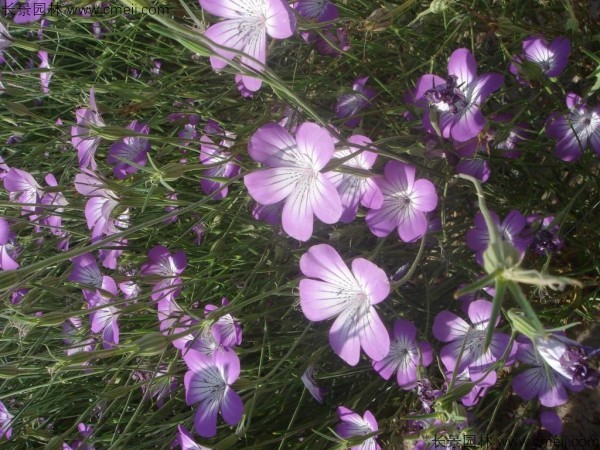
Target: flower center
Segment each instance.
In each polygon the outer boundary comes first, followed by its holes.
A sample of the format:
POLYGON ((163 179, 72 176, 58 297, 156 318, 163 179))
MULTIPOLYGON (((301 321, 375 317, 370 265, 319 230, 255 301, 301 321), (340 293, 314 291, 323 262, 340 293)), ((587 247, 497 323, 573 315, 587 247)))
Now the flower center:
POLYGON ((457 79, 456 75, 450 75, 445 83, 434 87, 425 93, 425 98, 439 111, 443 112, 448 111, 455 115, 467 107, 468 103, 465 93, 461 89, 456 83, 457 79))

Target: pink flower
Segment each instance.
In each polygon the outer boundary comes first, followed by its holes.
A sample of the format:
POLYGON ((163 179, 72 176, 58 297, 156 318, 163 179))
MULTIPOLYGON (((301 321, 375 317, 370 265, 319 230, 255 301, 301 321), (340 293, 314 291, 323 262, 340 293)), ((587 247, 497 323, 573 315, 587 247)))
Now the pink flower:
POLYGON ((297 127, 295 138, 279 124, 269 123, 260 128, 251 136, 248 151, 252 158, 269 168, 245 175, 244 182, 251 196, 262 205, 271 205, 285 200, 282 214, 283 229, 291 236, 301 241, 309 241, 313 231, 313 214, 326 224, 336 223, 342 215, 342 206, 340 197, 334 185, 321 171, 330 160, 334 152, 334 142, 328 131, 316 124, 306 122, 297 127))
POLYGON ((356 258, 352 263, 351 272, 334 248, 325 244, 312 246, 300 259, 300 267, 304 275, 313 279, 302 279, 299 286, 300 292, 300 305, 305 316, 312 321, 319 321, 336 317, 329 334, 329 340, 334 352, 350 365, 355 366, 359 361, 361 347, 373 361, 380 361, 389 353, 390 341, 388 333, 373 305, 380 303, 388 296, 390 288, 388 279, 384 271, 372 263, 362 258, 356 258))
MULTIPOLYGON (((290 37, 295 31, 295 18, 286 2, 282 0, 199 0, 201 6, 207 13, 226 19, 209 27, 205 32, 205 36, 218 45, 243 53, 240 59, 241 65, 258 72, 263 72, 266 59, 266 34, 276 39, 282 39, 290 37)), ((212 67, 216 70, 222 69, 237 55, 233 51, 214 46, 213 51, 217 54, 210 57, 212 67)), ((242 74, 240 80, 244 87, 250 91, 256 91, 260 89, 262 83, 260 79, 242 74)))
POLYGON ((182 281, 179 276, 187 266, 187 259, 185 253, 181 251, 172 255, 166 247, 158 245, 152 248, 148 254, 148 261, 142 265, 140 273, 145 276, 152 275, 162 278, 153 287, 151 296, 154 301, 158 301, 165 298, 173 299, 179 295, 182 287, 182 281))
POLYGON ((95 100, 95 93, 92 88, 90 91, 90 109, 82 108, 76 110, 76 125, 71 127, 71 141, 78 153, 79 166, 82 170, 89 167, 93 170, 97 169, 94 158, 95 153, 100 142, 101 138, 93 133, 92 127, 103 127, 106 126, 98 111, 95 100))

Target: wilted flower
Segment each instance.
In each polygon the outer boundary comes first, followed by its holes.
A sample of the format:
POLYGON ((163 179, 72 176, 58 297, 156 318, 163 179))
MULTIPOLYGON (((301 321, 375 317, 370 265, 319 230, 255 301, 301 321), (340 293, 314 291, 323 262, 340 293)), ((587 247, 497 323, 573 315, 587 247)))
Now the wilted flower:
MULTIPOLYGON (((112 165, 114 164, 113 174, 118 179, 123 179, 130 174, 136 173, 139 169, 129 163, 130 161, 142 166, 145 166, 147 162, 147 154, 151 148, 150 140, 137 136, 126 137, 119 141, 112 144, 109 149, 107 162, 112 165)), ((137 134, 143 134, 148 135, 150 131, 149 126, 135 120, 126 127, 137 134)))
POLYGON ((409 390, 415 387, 418 376, 418 371, 419 367, 427 367, 433 361, 433 352, 429 343, 425 342, 416 342, 416 328, 410 321, 403 319, 399 319, 394 322, 393 331, 391 338, 389 353, 381 360, 373 362, 373 367, 384 379, 388 380, 394 372, 397 372, 397 380, 398 384, 402 389, 409 390))
POLYGON ((560 250, 563 246, 563 241, 559 235, 559 225, 555 221, 555 217, 534 214, 527 217, 527 222, 534 230, 533 240, 529 246, 539 255, 553 254, 560 250))
POLYGON ((301 381, 312 396, 318 403, 323 403, 323 397, 324 389, 320 388, 316 383, 314 379, 314 365, 309 365, 301 377, 301 381))
POLYGON ((244 178, 244 182, 254 200, 264 205, 271 205, 284 200, 282 215, 283 229, 292 237, 305 242, 312 236, 314 215, 326 224, 333 224, 340 219, 342 212, 341 200, 335 187, 321 171, 330 160, 334 152, 334 141, 327 130, 313 123, 306 122, 297 127, 295 138, 283 127, 274 123, 265 124, 255 132, 250 139, 248 150, 251 157, 269 168, 248 174, 244 178))
POLYGON ((370 107, 372 100, 376 97, 376 92, 373 88, 365 87, 366 84, 369 78, 368 76, 358 77, 354 82, 352 87, 353 93, 344 94, 339 97, 338 102, 335 109, 336 113, 339 118, 349 118, 345 123, 345 125, 351 128, 357 127, 362 119, 362 117, 355 115, 361 110, 370 107))
POLYGON ((211 357, 190 348, 184 355, 184 359, 189 368, 184 377, 184 382, 186 394, 186 402, 188 406, 199 403, 194 422, 195 431, 201 436, 206 437, 215 436, 217 431, 217 413, 220 412, 224 420, 230 425, 236 425, 241 419, 243 412, 243 404, 241 398, 230 386, 238 379, 240 372, 240 363, 238 357, 232 352, 223 353, 217 352, 211 357))
POLYGON ((380 303, 388 296, 390 288, 389 282, 384 271, 366 259, 360 258, 353 259, 351 272, 334 248, 325 244, 312 246, 300 259, 300 267, 304 275, 315 279, 304 279, 300 281, 300 303, 303 313, 309 320, 318 321, 336 317, 329 334, 329 340, 333 349, 344 361, 353 366, 359 362, 361 347, 373 361, 380 361, 389 353, 390 339, 387 331, 373 305, 380 303))
POLYGON ((384 168, 385 179, 377 179, 377 183, 383 194, 383 205, 378 209, 372 209, 367 213, 366 221, 372 233, 379 237, 387 237, 396 227, 402 241, 411 242, 423 236, 427 229, 427 219, 425 213, 432 211, 436 208, 438 199, 434 185, 426 179, 415 179, 416 169, 412 166, 396 161, 389 161, 384 168))
MULTIPOLYGON (((199 0, 201 6, 207 13, 226 19, 209 27, 204 35, 218 45, 245 53, 240 58, 240 62, 244 66, 259 72, 263 71, 266 60, 266 34, 276 39, 282 39, 290 37, 295 31, 295 18, 286 2, 282 0, 254 0, 250 2, 242 0, 227 0, 223 1, 207 0, 199 0)), ((222 48, 214 47, 213 51, 216 55, 210 57, 211 66, 216 70, 223 69, 237 54, 222 48)), ((241 81, 246 89, 256 91, 260 89, 262 83, 260 79, 242 74, 241 81)))
POLYGON ((555 149, 555 153, 557 157, 566 162, 571 162, 577 160, 588 146, 600 156, 600 106, 593 108, 588 107, 581 97, 573 93, 568 93, 566 99, 566 103, 569 110, 567 115, 556 113, 551 114, 546 123, 546 132, 549 137, 558 141, 555 149))
POLYGON ((321 55, 335 57, 341 56, 342 52, 347 52, 351 48, 348 35, 348 29, 342 28, 332 29, 328 27, 322 31, 322 34, 318 34, 315 39, 315 46, 317 50, 321 55))
MULTIPOLYGON (((448 64, 449 77, 445 80, 433 74, 426 74, 418 80, 414 95, 415 105, 426 109, 431 108, 439 114, 439 128, 444 138, 452 138, 459 142, 464 142, 476 136, 484 128, 485 120, 480 108, 489 95, 499 89, 503 81, 503 75, 494 73, 488 73, 478 76, 476 74, 476 62, 470 51, 465 48, 454 50, 448 64)), ((429 112, 426 110, 423 116, 423 125, 428 132, 435 134, 435 129, 432 124, 429 112)))
MULTIPOLYGON (((365 411, 364 417, 341 405, 337 410, 341 423, 336 426, 336 433, 343 438, 354 438, 359 436, 368 435, 378 431, 378 425, 376 419, 370 411, 365 411)), ((370 437, 358 445, 350 447, 350 450, 380 450, 381 448, 374 437, 370 437)))

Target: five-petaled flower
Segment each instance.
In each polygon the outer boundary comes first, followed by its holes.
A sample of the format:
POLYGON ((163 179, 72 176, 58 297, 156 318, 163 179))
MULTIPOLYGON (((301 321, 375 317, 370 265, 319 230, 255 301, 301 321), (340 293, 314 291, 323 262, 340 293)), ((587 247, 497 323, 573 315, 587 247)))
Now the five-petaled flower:
MULTIPOLYGON (((367 410, 363 417, 344 406, 340 406, 337 411, 341 421, 336 427, 336 433, 343 438, 354 438, 365 435, 368 435, 378 431, 378 425, 376 420, 372 413, 367 410)), ((381 448, 374 437, 369 437, 357 445, 350 447, 350 450, 380 450, 381 448)))
POLYGON ((300 268, 304 275, 314 279, 303 279, 300 283, 300 305, 305 316, 312 321, 319 321, 336 317, 329 333, 329 340, 333 349, 344 361, 353 366, 359 362, 361 347, 373 361, 379 361, 388 354, 390 347, 390 339, 387 331, 374 307, 388 296, 390 289, 389 281, 384 271, 366 259, 360 258, 353 259, 351 272, 334 248, 325 244, 312 246, 300 259, 300 268))
MULTIPOLYGON (((116 178, 123 179, 130 174, 136 173, 139 169, 129 163, 132 162, 138 165, 145 166, 147 161, 147 155, 151 146, 149 139, 138 136, 128 136, 112 144, 109 149, 107 162, 114 165, 113 173, 116 178)), ((135 120, 127 126, 127 129, 137 134, 149 135, 150 130, 148 125, 135 120)))
POLYGON ((519 70, 523 60, 533 63, 540 67, 543 74, 549 77, 557 77, 563 72, 567 65, 571 46, 569 39, 562 36, 557 37, 549 44, 544 37, 531 36, 523 40, 522 44, 523 50, 523 55, 514 58, 514 61, 510 64, 509 69, 512 74, 520 78, 519 70))
MULTIPOLYGON (((464 142, 476 136, 484 128, 485 120, 480 108, 489 95, 499 89, 503 81, 503 75, 495 73, 488 73, 477 76, 475 59, 469 50, 463 48, 453 51, 448 64, 448 71, 449 77, 445 80, 433 74, 425 74, 418 80, 414 96, 415 104, 426 109, 431 108, 439 114, 439 128, 444 138, 452 138, 459 142, 464 142)), ((435 129, 432 124, 430 114, 427 110, 423 116, 423 125, 428 132, 435 134, 435 129)))
POLYGON ((251 157, 269 168, 251 173, 244 177, 244 182, 251 196, 262 205, 271 205, 285 200, 282 215, 282 225, 287 234, 301 241, 309 241, 313 231, 313 214, 326 224, 336 223, 342 215, 342 206, 340 197, 335 187, 325 174, 320 172, 330 160, 334 152, 334 143, 329 131, 313 123, 306 122, 298 126, 294 137, 283 127, 274 123, 265 124, 255 132, 250 139, 248 150, 251 157))
POLYGON ((416 167, 396 161, 389 161, 384 169, 385 179, 378 179, 377 182, 383 194, 383 203, 379 209, 371 209, 366 216, 366 221, 372 233, 379 237, 387 237, 395 227, 402 241, 411 242, 423 236, 427 229, 427 219, 425 213, 432 211, 436 208, 438 199, 434 185, 426 179, 415 179, 416 167))
POLYGON ((97 167, 94 159, 95 153, 100 143, 101 139, 91 128, 96 127, 100 128, 106 126, 98 111, 95 99, 95 94, 94 89, 90 89, 90 99, 89 97, 90 108, 81 108, 76 110, 76 125, 71 127, 71 143, 78 153, 79 167, 86 170, 89 166, 93 171, 97 167))
POLYGON ((384 379, 388 380, 394 372, 397 372, 397 380, 398 384, 402 389, 409 390, 415 386, 418 378, 418 367, 427 367, 433 361, 433 352, 430 344, 426 342, 416 342, 416 337, 417 329, 410 321, 403 319, 399 319, 394 322, 389 354, 381 360, 373 362, 373 367, 384 379))
POLYGON ((187 266, 187 259, 184 252, 180 251, 172 255, 166 247, 159 245, 152 248, 148 253, 148 259, 150 260, 142 265, 140 273, 145 276, 150 275, 161 277, 161 280, 156 283, 153 287, 151 296, 154 301, 158 301, 166 298, 173 299, 178 296, 182 288, 182 281, 179 276, 187 266))
MULTIPOLYGON (((266 34, 276 39, 284 39, 290 37, 295 31, 295 17, 286 2, 282 0, 199 0, 201 6, 207 13, 226 19, 209 27, 204 35, 216 44, 213 48, 215 55, 210 57, 211 66, 216 70, 222 69, 237 55, 232 50, 243 53, 239 60, 242 66, 259 72, 263 71, 266 60, 266 34)), ((260 89, 263 80, 242 73, 240 80, 244 87, 250 91, 256 91, 260 89)))
POLYGON ((193 349, 187 349, 184 354, 184 359, 189 369, 184 376, 184 383, 186 394, 186 402, 188 406, 199 403, 194 422, 196 432, 202 437, 211 437, 215 435, 217 430, 217 413, 220 412, 224 420, 230 425, 236 425, 241 419, 243 412, 243 404, 241 398, 230 386, 238 379, 240 372, 240 361, 233 351, 224 353, 218 352, 211 356, 206 355, 193 349))
POLYGON ((589 145, 596 154, 600 155, 600 105, 594 108, 588 107, 581 97, 573 93, 568 93, 566 99, 566 103, 569 110, 568 114, 564 115, 557 113, 552 113, 546 122, 546 132, 549 137, 557 141, 555 152, 556 156, 562 160, 568 162, 576 161, 581 155, 582 151, 586 149, 589 145))

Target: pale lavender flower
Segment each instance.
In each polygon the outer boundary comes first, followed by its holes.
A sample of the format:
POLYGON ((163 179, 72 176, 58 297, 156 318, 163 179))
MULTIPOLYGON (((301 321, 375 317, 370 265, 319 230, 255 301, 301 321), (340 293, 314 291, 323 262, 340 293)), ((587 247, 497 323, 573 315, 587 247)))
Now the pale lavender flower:
POLYGON ((366 221, 372 233, 379 237, 387 237, 396 227, 402 241, 411 242, 423 236, 427 229, 427 222, 426 213, 432 211, 436 208, 438 199, 434 185, 426 179, 415 179, 416 169, 412 166, 396 161, 389 161, 384 168, 385 179, 378 179, 377 183, 383 194, 383 203, 379 209, 372 209, 367 213, 366 221))
POLYGON ((259 203, 255 203, 252 210, 252 215, 256 220, 260 220, 274 226, 281 224, 281 218, 284 202, 281 202, 270 205, 262 205, 259 203))
MULTIPOLYGON (((52 72, 48 70, 43 70, 40 74, 41 87, 44 94, 49 94, 49 88, 50 80, 52 76, 52 72)), ((50 69, 49 61, 48 56, 48 52, 44 51, 39 51, 38 55, 40 59, 39 69, 50 69)))
POLYGON ((476 136, 484 128, 485 120, 480 108, 489 95, 500 88, 503 81, 503 75, 494 73, 487 73, 477 77, 476 70, 476 62, 470 51, 465 48, 454 50, 448 64, 449 77, 445 80, 433 74, 426 74, 418 80, 414 95, 415 105, 426 109, 423 118, 423 125, 428 132, 435 134, 435 129, 432 124, 429 109, 436 111, 439 116, 439 128, 444 138, 452 138, 459 142, 464 142, 476 136))
MULTIPOLYGON (((519 253, 523 259, 527 249, 532 241, 532 237, 525 218, 521 213, 516 210, 511 210, 502 222, 494 211, 490 211, 490 216, 498 231, 499 236, 502 241, 509 242, 519 253)), ((475 227, 469 230, 466 235, 466 241, 469 248, 476 252, 476 259, 479 264, 483 266, 483 255, 489 244, 489 234, 485 220, 481 212, 478 212, 474 218, 475 227)))
MULTIPOLYGON (((204 35, 218 45, 241 52, 240 63, 247 68, 260 72, 264 70, 267 47, 266 38, 267 34, 276 39, 284 39, 290 37, 295 31, 295 17, 286 2, 282 0, 199 0, 201 6, 207 13, 226 19, 209 27, 204 35)), ((222 69, 237 55, 233 51, 214 46, 213 51, 216 55, 209 57, 213 69, 218 70, 222 69)), ((250 91, 256 91, 260 89, 262 81, 254 77, 242 74, 241 81, 246 89, 250 91)))
MULTIPOLYGON (((81 440, 77 440, 70 444, 63 443, 62 450, 95 450, 95 447, 92 445, 86 444, 81 440)), ((88 438, 92 435, 93 431, 92 427, 81 422, 78 426, 79 435, 80 434, 84 440, 88 438)))
MULTIPOLYGON (((109 149, 107 163, 114 166, 113 173, 117 179, 123 179, 128 175, 138 172, 138 168, 130 164, 129 161, 136 163, 138 165, 145 166, 147 162, 147 154, 151 148, 150 140, 139 136, 126 137, 119 141, 112 144, 109 149)), ((126 127, 137 134, 149 135, 150 130, 149 126, 135 120, 126 127)))
POLYGON ((104 183, 96 174, 84 168, 82 173, 75 175, 75 188, 80 194, 90 197, 85 206, 85 215, 88 227, 92 232, 93 241, 103 235, 109 235, 117 233, 116 220, 112 218, 113 212, 119 205, 118 196, 111 190, 106 188, 104 183))
POLYGON ((15 260, 19 254, 14 232, 11 231, 9 223, 4 218, 0 217, 0 270, 15 270, 19 268, 19 263, 15 260))
POLYGON ((3 23, 4 22, 0 21, 0 54, 1 56, 3 50, 8 47, 12 44, 12 39, 6 27, 3 23))
POLYGON ((306 19, 318 22, 324 22, 334 20, 339 17, 339 12, 337 6, 329 0, 299 0, 291 6, 303 17, 306 19))
MULTIPOLYGON (((488 349, 484 350, 483 346, 488 326, 497 326, 501 317, 496 317, 496 323, 490 323, 492 312, 492 302, 484 300, 475 300, 468 306, 468 314, 471 325, 453 313, 446 311, 440 312, 435 318, 433 326, 433 334, 438 340, 448 343, 440 352, 440 357, 447 371, 460 373, 468 368, 470 377, 473 382, 477 381, 505 352, 510 342, 509 336, 504 333, 494 332, 488 349)), ((513 345, 509 351, 506 364, 512 364, 517 349, 513 345)))
MULTIPOLYGON (((15 12, 13 20, 15 24, 25 24, 41 20, 42 17, 46 12, 53 0, 23 0, 23 2, 19 3, 18 8, 15 12)), ((16 6, 16 2, 8 0, 3 8, 8 8, 16 6)), ((6 9, 3 10, 6 12, 6 9)))
POLYGON ((517 359, 526 366, 525 370, 517 374, 512 381, 512 386, 515 393, 525 400, 529 400, 538 397, 542 406, 552 407, 561 405, 567 402, 568 398, 567 388, 573 391, 579 391, 583 389, 582 384, 572 382, 570 375, 560 363, 549 365, 539 351, 535 349, 530 340, 525 338, 517 338, 518 346, 517 359), (555 367, 561 370, 556 372, 555 367))
POLYGON ((202 437, 212 437, 216 435, 217 429, 217 413, 220 412, 224 420, 230 425, 236 425, 241 420, 244 408, 241 398, 230 386, 238 379, 240 372, 240 360, 233 352, 222 353, 218 352, 211 357, 189 348, 184 355, 184 359, 189 369, 184 376, 184 383, 186 394, 186 402, 188 406, 199 403, 194 422, 195 431, 202 437))
POLYGON ((300 259, 300 268, 304 275, 314 279, 302 279, 299 286, 300 294, 300 305, 305 316, 312 321, 319 321, 336 317, 329 333, 329 340, 333 349, 344 361, 353 366, 359 362, 361 347, 373 361, 379 361, 388 354, 390 347, 390 339, 387 331, 373 305, 380 303, 387 298, 390 288, 388 279, 384 271, 366 259, 360 258, 353 259, 351 272, 334 248, 325 244, 312 246, 300 259))
POLYGON ((43 194, 42 188, 33 177, 30 173, 20 169, 10 168, 3 179, 4 187, 9 193, 9 199, 13 202, 24 204, 21 208, 23 215, 29 214, 37 212, 38 208, 36 205, 41 203, 41 198, 43 194))
POLYGON ((178 442, 181 447, 181 450, 211 450, 206 447, 196 443, 191 435, 183 425, 178 425, 178 431, 179 433, 178 438, 178 442))
POLYGON ((11 426, 14 416, 10 414, 4 404, 0 400, 0 440, 3 439, 10 440, 12 436, 13 431, 11 426))
MULTIPOLYGON (((367 410, 363 417, 344 406, 340 406, 337 410, 341 422, 335 428, 337 434, 343 438, 354 438, 365 435, 369 435, 379 430, 377 422, 375 418, 371 412, 367 410)), ((350 450, 380 450, 381 448, 374 437, 369 437, 358 445, 350 447, 350 450)))
MULTIPOLYGON (((242 343, 242 329, 239 321, 230 314, 226 314, 219 317, 211 326, 211 332, 216 342, 220 345, 227 348, 238 346, 242 343)), ((210 317, 214 311, 218 311, 220 309, 216 305, 208 304, 204 307, 205 317, 210 317)), ((222 298, 221 303, 222 307, 225 307, 229 305, 227 298, 222 298)))
POLYGON ((158 408, 162 408, 164 402, 177 388, 178 384, 174 376, 170 376, 165 365, 161 365, 153 371, 135 371, 133 374, 133 378, 141 383, 142 392, 146 395, 148 395, 154 399, 158 408))
MULTIPOLYGON (((51 212, 52 213, 41 218, 40 223, 49 226, 50 232, 56 236, 63 238, 66 237, 67 233, 62 227, 62 220, 61 215, 64 211, 63 207, 68 205, 69 203, 61 192, 47 192, 42 196, 41 201, 42 205, 52 206, 51 212)), ((49 187, 55 187, 59 185, 53 174, 49 174, 44 178, 49 187)))
POLYGON ((370 170, 376 161, 377 153, 364 149, 369 148, 375 150, 370 139, 361 135, 353 135, 348 140, 348 145, 339 149, 334 153, 335 159, 346 159, 340 167, 348 169, 361 169, 363 173, 355 174, 344 172, 327 172, 326 174, 330 181, 336 186, 342 202, 343 211, 340 221, 344 223, 351 223, 355 218, 360 204, 367 208, 379 209, 383 202, 383 195, 375 180, 364 173, 370 170))
POLYGON ((295 138, 279 124, 271 123, 264 125, 255 132, 250 139, 248 150, 251 157, 269 168, 248 174, 244 178, 244 182, 254 200, 264 205, 270 205, 283 201, 282 221, 283 227, 287 234, 301 241, 308 241, 312 235, 314 215, 326 224, 336 223, 341 218, 342 208, 340 197, 335 187, 321 171, 330 160, 334 152, 334 143, 329 131, 313 123, 306 122, 297 127, 295 138))
POLYGON ((80 284, 94 288, 101 288, 103 277, 95 259, 90 253, 86 253, 73 258, 72 257, 73 268, 69 277, 69 280, 80 284))
POLYGON ((201 180, 201 186, 204 193, 208 195, 213 194, 213 199, 220 200, 226 197, 228 193, 228 187, 225 186, 225 182, 214 179, 217 178, 231 178, 237 176, 240 171, 240 167, 231 153, 226 150, 233 146, 236 134, 224 130, 214 121, 210 120, 205 127, 205 134, 201 138, 201 149, 199 158, 202 165, 210 167, 204 170, 204 175, 201 180), (219 144, 215 144, 211 136, 220 138, 219 144))
POLYGON ((94 157, 96 151, 101 140, 99 136, 95 135, 90 127, 104 127, 105 124, 98 111, 95 100, 95 93, 93 87, 90 91, 90 96, 89 101, 90 105, 90 109, 82 108, 76 110, 76 125, 71 127, 71 143, 78 153, 79 167, 82 169, 90 167, 92 170, 96 170, 96 163, 94 157))
POLYGON ((345 123, 345 125, 351 128, 357 127, 362 119, 362 117, 356 115, 360 110, 372 107, 372 102, 376 95, 376 91, 372 88, 366 87, 366 84, 369 78, 368 76, 363 76, 355 79, 352 88, 353 92, 351 93, 341 95, 335 108, 338 118, 349 118, 345 123))
POLYGON ((181 251, 172 255, 166 247, 158 245, 152 248, 148 253, 148 261, 142 265, 140 273, 144 276, 156 276, 162 278, 153 286, 151 298, 156 301, 166 298, 173 299, 178 296, 182 288, 183 283, 179 276, 183 272, 187 265, 187 259, 185 253, 181 251))
POLYGON ((430 365, 433 359, 433 352, 430 344, 426 342, 416 342, 416 328, 410 321, 403 319, 399 319, 394 322, 393 331, 391 338, 389 353, 380 361, 374 361, 372 365, 382 378, 389 380, 393 373, 397 373, 397 380, 398 384, 402 389, 409 390, 416 386, 419 367, 426 367, 430 365))
POLYGON ((78 317, 71 317, 63 323, 62 327, 64 336, 63 341, 65 344, 69 346, 66 350, 66 355, 69 356, 82 352, 91 352, 94 348, 94 340, 90 338, 83 339, 79 336, 80 332, 83 328, 81 319, 78 317))
POLYGON ((546 122, 546 132, 549 137, 557 141, 555 152, 556 156, 562 160, 567 162, 571 162, 579 159, 583 150, 589 146, 596 154, 600 155, 600 105, 594 108, 588 107, 581 97, 573 93, 567 93, 566 102, 569 112, 565 115, 558 113, 554 113, 549 116, 546 122))
POLYGON ((119 343, 119 329, 117 321, 119 314, 118 309, 111 305, 115 300, 117 296, 117 286, 114 280, 108 276, 103 276, 102 281, 101 290, 97 288, 92 295, 87 296, 88 304, 88 309, 96 309, 90 313, 91 331, 94 333, 103 333, 103 348, 108 349, 119 343), (108 297, 104 292, 109 293, 108 297))
MULTIPOLYGON (((158 317, 160 326, 160 330, 164 335, 168 336, 185 332, 190 326, 198 323, 198 321, 185 314, 183 310, 175 300, 174 298, 165 297, 157 302, 158 317)), ((197 338, 196 333, 190 333, 172 340, 172 345, 179 350, 184 350, 197 338)))
POLYGON ((549 45, 544 37, 531 36, 523 40, 522 44, 524 53, 520 56, 514 58, 509 67, 510 72, 518 78, 523 74, 518 72, 523 61, 527 61, 535 64, 540 67, 543 74, 549 77, 557 77, 563 72, 567 65, 571 46, 569 39, 562 36, 556 37, 549 45))
POLYGON ((301 381, 312 396, 319 404, 323 402, 324 389, 319 387, 316 383, 314 379, 314 365, 309 365, 301 377, 301 381))

